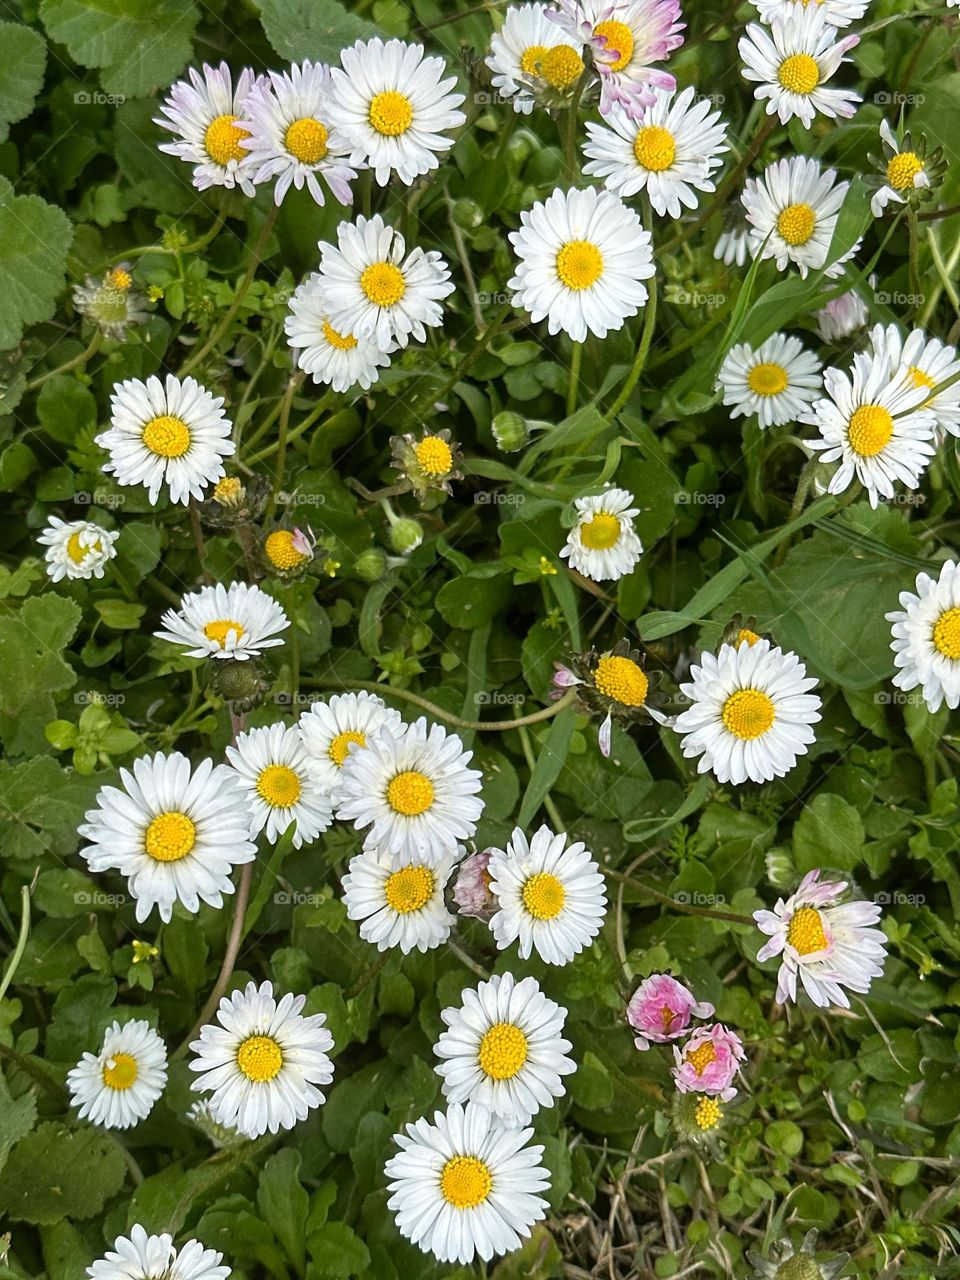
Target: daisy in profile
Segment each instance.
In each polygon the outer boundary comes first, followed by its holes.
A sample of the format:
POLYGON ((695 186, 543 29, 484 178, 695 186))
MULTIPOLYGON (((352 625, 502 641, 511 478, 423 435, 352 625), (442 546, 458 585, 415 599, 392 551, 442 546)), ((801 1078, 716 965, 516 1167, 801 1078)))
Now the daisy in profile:
POLYGON ((255 194, 254 163, 244 145, 251 135, 241 122, 248 96, 259 80, 248 67, 242 70, 234 88, 231 70, 224 60, 218 68, 203 63, 202 73, 191 67, 188 80, 179 80, 171 88, 153 122, 175 136, 177 141, 159 144, 159 150, 177 157, 193 166, 193 185, 200 191, 216 186, 232 189, 238 186, 248 198, 255 194))
POLYGON ((71 1104, 78 1109, 80 1118, 109 1129, 128 1129, 147 1117, 161 1095, 167 1081, 167 1056, 164 1043, 147 1021, 131 1021, 122 1025, 115 1021, 107 1028, 101 1048, 97 1054, 86 1052, 67 1076, 71 1104))
MULTIPOLYGON (((820 310, 814 312, 813 317, 816 323, 818 334, 824 342, 838 344, 868 324, 870 312, 857 290, 851 290, 836 298, 832 299, 820 310)), ((871 285, 875 278, 871 276, 871 285)))
POLYGON ((744 266, 751 253, 751 229, 745 220, 743 206, 732 200, 725 207, 723 217, 723 229, 714 248, 713 257, 728 266, 736 265, 740 267, 744 266))
POLYGON ((642 282, 655 274, 649 232, 644 229, 638 215, 610 192, 593 189, 564 191, 558 188, 544 201, 521 213, 521 228, 508 234, 520 262, 507 287, 514 291, 513 304, 528 312, 535 323, 547 318, 550 335, 564 331, 573 341, 583 342, 590 331, 601 338, 622 328, 626 318, 636 315, 647 300, 648 290, 642 282))
POLYGON ((871 158, 883 174, 882 182, 871 198, 871 211, 876 219, 882 216, 888 204, 908 204, 917 192, 917 199, 924 199, 943 175, 946 167, 940 147, 928 156, 926 139, 922 136, 915 143, 910 132, 905 133, 899 141, 885 118, 879 129, 883 152, 881 159, 871 158))
POLYGON ((775 18, 770 28, 750 23, 738 46, 743 65, 742 74, 746 80, 758 83, 753 96, 761 102, 766 100, 766 115, 777 115, 783 125, 796 116, 808 129, 818 114, 831 118, 852 118, 862 98, 853 91, 825 86, 847 59, 845 55, 860 42, 857 34, 838 39, 836 28, 828 23, 821 7, 798 7, 784 18, 775 18))
POLYGON ((383 731, 394 737, 402 730, 403 722, 399 712, 387 706, 382 699, 372 693, 361 691, 334 695, 325 701, 316 701, 300 716, 299 729, 307 755, 307 763, 312 775, 325 791, 330 792, 338 785, 342 767, 351 753, 365 748, 370 738, 383 731))
POLYGON ((172 1235, 148 1235, 142 1224, 136 1224, 131 1228, 129 1237, 120 1236, 115 1240, 113 1249, 85 1270, 89 1280, 228 1280, 232 1273, 229 1266, 221 1265, 223 1254, 206 1248, 196 1239, 189 1240, 178 1250, 174 1248, 172 1235))
POLYGON ((741 1038, 719 1022, 711 1026, 697 1028, 682 1048, 675 1045, 673 1050, 675 1063, 672 1073, 675 1085, 680 1093, 694 1092, 719 1097, 721 1101, 728 1102, 738 1094, 733 1082, 745 1057, 741 1038))
POLYGON ((634 529, 633 520, 639 513, 633 493, 617 488, 611 488, 598 495, 580 498, 575 501, 576 521, 559 555, 569 561, 570 567, 593 581, 617 580, 633 571, 644 549, 634 529))
POLYGON ((352 752, 343 761, 336 798, 338 819, 352 822, 358 830, 366 830, 365 847, 399 859, 456 857, 458 843, 472 838, 483 809, 480 772, 468 767, 473 752, 465 751, 461 739, 438 724, 429 727, 424 717, 394 732, 380 732, 368 740, 364 750, 352 752))
POLYGON ((569 844, 567 835, 554 833, 544 824, 529 842, 520 827, 515 828, 505 850, 493 849, 488 868, 492 891, 499 904, 489 925, 500 951, 517 941, 520 958, 527 959, 535 951, 546 964, 565 965, 591 943, 601 929, 607 908, 604 877, 582 841, 569 844))
POLYGON ((717 656, 705 651, 690 670, 692 680, 679 686, 691 705, 676 718, 675 729, 682 737, 681 749, 685 758, 698 758, 698 773, 712 772, 720 783, 764 782, 786 775, 816 738, 811 726, 820 720, 821 699, 811 692, 817 684, 794 653, 784 652, 764 638, 753 643, 722 644, 717 656))
POLYGON ((391 1196, 388 1202, 401 1235, 441 1262, 469 1264, 476 1255, 485 1261, 514 1251, 530 1234, 532 1225, 544 1217, 549 1205, 539 1194, 550 1187, 549 1171, 542 1165, 543 1146, 528 1146, 533 1130, 502 1126, 482 1104, 470 1103, 465 1107, 453 1103, 445 1114, 435 1111, 432 1125, 425 1116, 394 1137, 400 1151, 384 1164, 391 1196))
POLYGON ((748 344, 739 344, 730 350, 719 371, 718 382, 723 391, 723 403, 731 408, 731 417, 756 415, 762 429, 795 421, 821 393, 823 386, 821 361, 795 337, 775 334, 755 350, 748 344))
POLYGON ((223 397, 214 397, 190 376, 182 381, 169 373, 163 383, 154 375, 145 382, 135 378, 115 384, 111 398, 111 428, 95 437, 95 443, 110 453, 110 459, 101 469, 114 475, 119 486, 144 485, 148 490, 151 504, 156 504, 162 487, 167 486, 171 503, 187 504, 190 498, 203 499, 205 487, 219 481, 225 473, 222 459, 236 452, 230 434, 233 427, 222 411, 223 397))
POLYGON ((312 842, 331 825, 333 811, 326 791, 310 773, 308 754, 297 728, 278 723, 267 727, 251 729, 238 735, 235 746, 227 746, 227 757, 239 781, 249 811, 251 839, 264 830, 269 843, 274 844, 293 825, 292 845, 295 849, 312 842))
POLYGON ((315 273, 294 291, 284 323, 288 344, 294 353, 297 366, 310 375, 314 383, 330 385, 335 392, 344 393, 356 386, 366 390, 379 380, 379 369, 390 365, 390 356, 373 337, 338 331, 330 322, 320 276, 315 273))
MULTIPOLYGON (((822 173, 819 161, 806 156, 781 160, 769 166, 760 177, 747 180, 742 197, 743 205, 752 228, 751 255, 761 254, 763 258, 774 258, 778 269, 784 271, 791 262, 797 266, 802 278, 825 265, 840 210, 849 188, 849 182, 836 182, 837 173, 832 169, 822 173)), ((859 248, 859 242, 836 262, 829 264, 826 274, 831 277, 842 274, 843 265, 859 248)))
POLYGON ((274 201, 279 206, 292 185, 298 191, 306 186, 317 205, 325 205, 324 184, 341 205, 352 203, 351 183, 358 174, 346 160, 347 142, 331 124, 332 96, 330 68, 307 60, 301 64, 293 63, 288 72, 271 72, 254 86, 246 99, 242 122, 247 135, 244 141, 255 183, 274 181, 274 201))
POLYGON ((530 115, 536 102, 542 101, 547 105, 560 105, 571 93, 585 70, 582 41, 573 42, 549 16, 553 9, 542 3, 529 3, 507 8, 501 30, 493 34, 486 63, 492 73, 492 83, 501 99, 511 101, 515 112, 530 115))
POLYGON ((874 978, 882 976, 886 955, 886 936, 874 926, 880 921, 881 909, 875 902, 857 901, 839 903, 848 886, 846 882, 819 882, 823 871, 813 870, 804 877, 795 893, 785 901, 779 898, 773 911, 757 910, 753 917, 760 931, 771 939, 758 952, 759 963, 776 956, 781 956, 776 999, 779 1004, 797 1000, 797 980, 816 1006, 824 1008, 831 1004, 849 1009, 847 990, 866 995, 874 978))
POLYGON ((47 566, 47 573, 55 584, 65 578, 69 580, 103 578, 106 564, 117 555, 114 544, 119 536, 119 532, 111 532, 92 522, 84 521, 65 522, 55 516, 50 516, 47 525, 36 541, 47 548, 44 556, 47 566))
POLYGON ((253 982, 220 1001, 216 1024, 205 1024, 190 1048, 196 1056, 188 1064, 197 1075, 190 1088, 209 1095, 210 1112, 217 1123, 233 1128, 250 1139, 293 1127, 326 1100, 320 1088, 333 1080, 333 1065, 328 1055, 334 1044, 323 1013, 303 1017, 306 996, 286 994, 278 1001, 274 996, 272 984, 268 980, 258 986, 253 982))
POLYGON ((355 224, 344 222, 338 226, 338 246, 320 241, 321 260, 318 283, 329 312, 329 321, 339 334, 349 334, 375 342, 382 350, 406 346, 411 338, 424 342, 427 328, 442 324, 442 300, 455 291, 447 264, 438 251, 413 248, 408 254, 404 237, 377 215, 372 218, 358 217, 355 224))
POLYGON ((441 57, 425 57, 423 46, 393 39, 386 42, 377 37, 340 50, 341 67, 332 68, 333 92, 328 110, 332 121, 350 145, 350 163, 373 170, 379 186, 386 186, 394 173, 406 186, 439 166, 439 156, 454 145, 448 133, 464 124, 467 117, 459 109, 465 97, 456 91, 456 76, 444 78, 448 68, 441 57))
POLYGON ((669 91, 655 90, 655 100, 638 122, 620 107, 613 107, 602 124, 587 122, 588 139, 582 150, 588 159, 583 172, 602 179, 607 189, 626 199, 645 189, 657 214, 679 219, 683 209, 696 210, 700 201, 696 193, 716 191, 711 175, 722 166, 722 154, 727 151, 726 126, 707 98, 695 102, 696 92, 691 86, 678 95, 669 91))
POLYGON ((454 867, 454 857, 396 859, 372 849, 353 857, 342 882, 348 918, 360 922, 359 933, 362 938, 382 951, 396 947, 405 955, 415 949, 423 953, 447 941, 455 920, 446 907, 444 899, 445 888, 454 867))
POLYGON ((708 1018, 714 1013, 714 1006, 707 1002, 698 1002, 687 987, 669 975, 657 973, 643 980, 627 1005, 626 1016, 631 1027, 638 1032, 634 1042, 637 1049, 644 1051, 650 1048, 651 1043, 667 1043, 688 1034, 691 1018, 708 1018))
POLYGON ((960 374, 960 360, 954 347, 935 338, 929 339, 921 329, 913 329, 904 340, 897 325, 876 325, 870 333, 871 348, 876 359, 887 362, 892 369, 899 369, 898 375, 909 388, 923 388, 928 394, 923 406, 934 413, 938 433, 960 436, 960 383, 956 383, 942 391, 936 392, 938 386, 960 374))
POLYGON ((274 598, 256 586, 234 581, 228 588, 219 583, 183 596, 179 610, 168 610, 161 618, 164 629, 153 634, 159 638, 186 648, 187 656, 242 660, 259 657, 263 650, 283 644, 283 639, 277 633, 286 630, 290 624, 286 614, 274 598))
POLYGON ((937 712, 944 701, 951 710, 960 705, 960 565, 950 559, 941 566, 937 579, 923 572, 916 577, 915 592, 901 591, 899 598, 901 609, 885 614, 892 627, 892 646, 898 670, 893 680, 894 687, 907 691, 920 687, 929 712, 937 712))
POLYGON ((92 842, 79 853, 93 872, 118 871, 127 878, 129 891, 136 901, 136 920, 143 923, 155 905, 163 922, 170 922, 174 903, 180 901, 189 912, 197 913, 201 901, 219 909, 234 890, 230 877, 234 867, 254 860, 257 848, 248 838, 249 818, 237 779, 229 767, 204 759, 194 769, 186 757, 176 752, 142 757, 134 761, 132 771, 120 768, 121 788, 106 785, 97 792, 97 808, 88 811, 77 833, 92 842))
MULTIPOLYGON (((862 18, 869 7, 871 0, 815 0, 826 22, 837 28, 843 28, 862 18)), ((761 21, 771 24, 774 20, 787 18, 808 6, 810 0, 751 0, 758 9, 761 21)))
POLYGON ((915 490, 936 451, 935 438, 937 419, 932 409, 924 406, 929 389, 904 376, 886 359, 856 353, 851 375, 830 367, 823 373, 827 398, 816 401, 801 417, 801 421, 819 428, 821 438, 809 441, 809 447, 820 452, 821 462, 838 464, 827 490, 831 493, 843 493, 855 479, 865 487, 871 506, 876 507, 880 497, 892 498, 897 481, 915 490))

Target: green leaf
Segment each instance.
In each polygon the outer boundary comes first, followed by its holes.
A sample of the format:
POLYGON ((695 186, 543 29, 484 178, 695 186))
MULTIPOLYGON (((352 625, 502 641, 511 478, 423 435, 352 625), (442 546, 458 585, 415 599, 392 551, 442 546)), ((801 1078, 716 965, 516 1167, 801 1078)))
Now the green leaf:
POLYGON ((64 286, 66 261, 73 234, 71 224, 63 211, 34 195, 15 196, 9 180, 0 175, 0 275, 3 279, 3 287, 0 291, 0 350, 8 350, 18 343, 25 327, 49 319, 53 313, 56 299, 64 286))
POLYGON ((512 586, 509 577, 501 576, 482 579, 467 577, 450 578, 437 593, 436 607, 449 626, 467 630, 471 630, 488 625, 496 615, 506 608, 511 596, 512 586))
POLYGON ((35 1093, 31 1091, 15 1099, 11 1096, 5 1078, 0 1073, 0 1172, 6 1163, 8 1155, 14 1144, 27 1134, 31 1130, 36 1119, 37 1110, 35 1093))
POLYGON ((567 757, 575 725, 577 712, 575 706, 568 706, 556 716, 543 743, 523 798, 517 822, 519 826, 526 827, 536 814, 544 799, 558 777, 567 757))
POLYGON ((306 58, 323 62, 337 62, 342 49, 358 40, 367 39, 376 33, 376 28, 369 22, 349 12, 336 0, 262 0, 261 19, 267 37, 276 53, 291 62, 299 62, 306 58))
POLYGON ((278 1152, 267 1161, 260 1175, 257 1197, 257 1203, 262 1215, 270 1224, 277 1238, 284 1248, 298 1273, 302 1273, 305 1262, 305 1229, 309 1206, 309 1198, 299 1179, 301 1163, 301 1154, 291 1147, 278 1152))
POLYGON ((3 57, 0 61, 0 142, 7 136, 9 125, 22 119, 30 113, 35 99, 42 87, 46 62, 46 46, 43 38, 29 27, 16 23, 1 22, 0 27, 0 46, 3 50, 3 57))
POLYGON ((0 670, 5 674, 0 684, 0 733, 10 753, 25 754, 29 750, 40 750, 43 745, 43 727, 54 718, 54 704, 50 694, 60 693, 74 686, 77 678, 73 668, 64 660, 63 651, 73 637, 81 616, 80 608, 71 600, 62 596, 50 594, 26 600, 16 614, 0 619, 0 670), (36 729, 35 739, 28 738, 32 726, 36 729))
POLYGON ((817 868, 827 867, 845 871, 853 869, 860 860, 864 841, 863 825, 858 811, 836 795, 821 793, 805 806, 794 828, 793 845, 797 869, 801 874, 817 868))
POLYGON ((116 1145, 108 1135, 92 1127, 71 1129, 58 1122, 47 1122, 25 1136, 13 1147, 0 1179, 0 1197, 11 1220, 53 1225, 65 1218, 86 1219, 99 1213, 107 1200, 119 1191, 124 1181, 127 1166, 116 1145))
POLYGON ((345 1280, 349 1277, 364 1275, 370 1261, 370 1254, 365 1244, 346 1223, 327 1223, 309 1237, 308 1244, 311 1260, 307 1270, 307 1280, 345 1280))

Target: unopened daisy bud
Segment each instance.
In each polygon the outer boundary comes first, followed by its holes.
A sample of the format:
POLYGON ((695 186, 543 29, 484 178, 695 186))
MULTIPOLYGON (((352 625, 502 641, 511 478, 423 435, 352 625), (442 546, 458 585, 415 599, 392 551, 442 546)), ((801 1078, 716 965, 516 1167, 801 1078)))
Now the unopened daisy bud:
POLYGON ((495 416, 492 425, 492 432, 497 446, 501 451, 509 453, 518 451, 525 446, 529 438, 529 431, 526 419, 516 412, 504 411, 495 416))
POLYGON ((226 508, 236 509, 243 503, 245 496, 245 491, 242 481, 236 476, 226 476, 215 485, 211 499, 226 508))
POLYGON ((849 1258, 847 1253, 838 1254, 826 1261, 820 1262, 816 1258, 818 1233, 816 1229, 812 1229, 806 1235, 798 1251, 789 1239, 784 1239, 774 1246, 768 1259, 749 1251, 746 1257, 755 1269, 752 1280, 831 1280, 843 1270, 849 1258))
POLYGON ((361 553, 355 562, 354 571, 361 581, 372 583, 379 581, 387 569, 387 558, 383 551, 376 547, 372 547, 361 553))
POLYGON ((147 299, 133 284, 133 279, 125 263, 120 264, 98 279, 88 275, 83 284, 75 286, 73 298, 75 309, 89 319, 110 339, 122 341, 125 337, 128 328, 143 323, 150 316, 145 306, 147 299))
POLYGON ((306 533, 295 526, 293 529, 277 529, 270 533, 264 541, 263 548, 264 559, 270 571, 280 577, 286 578, 300 576, 314 557, 314 549, 316 541, 310 532, 306 533))
POLYGON ((487 849, 470 856, 461 864, 453 892, 453 897, 461 915, 473 917, 487 922, 497 910, 498 904, 491 890, 491 878, 487 870, 493 850, 487 849))
POLYGON ((398 518, 390 525, 389 536, 390 544, 393 551, 400 555, 409 555, 421 545, 423 538, 422 526, 415 520, 410 518, 398 518))
POLYGON ((677 1093, 674 1097, 672 1112, 673 1124, 679 1138, 692 1146, 701 1146, 713 1143, 723 1118, 723 1108, 717 1099, 706 1094, 688 1093, 677 1093))
POLYGON ((210 682, 213 692, 225 701, 229 702, 237 711, 248 711, 261 704, 270 682, 264 675, 256 662, 225 660, 210 665, 210 682))
POLYGON ((237 1146, 249 1140, 232 1127, 218 1122, 214 1119, 209 1102, 204 1099, 193 1104, 185 1117, 202 1132, 216 1149, 220 1150, 237 1146))

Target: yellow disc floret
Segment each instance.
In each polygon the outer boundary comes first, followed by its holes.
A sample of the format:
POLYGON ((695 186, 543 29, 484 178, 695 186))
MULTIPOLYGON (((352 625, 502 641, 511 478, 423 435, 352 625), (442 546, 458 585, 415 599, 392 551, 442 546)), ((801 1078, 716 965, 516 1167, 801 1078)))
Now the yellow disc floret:
POLYGON ((784 208, 778 216, 776 226, 779 235, 791 246, 798 247, 807 243, 813 234, 816 226, 816 213, 810 205, 805 203, 795 203, 784 208))
POLYGON ((722 1117, 721 1107, 716 1099, 707 1095, 702 1095, 697 1105, 694 1114, 695 1121, 699 1129, 705 1132, 713 1129, 718 1125, 722 1117))
POLYGON ((218 645, 221 649, 225 649, 230 634, 234 632, 237 642, 241 639, 244 633, 244 629, 241 624, 234 620, 228 619, 221 619, 205 624, 203 631, 205 637, 218 645))
POLYGON ((231 161, 240 162, 250 153, 240 145, 242 140, 250 136, 250 132, 236 123, 238 117, 231 114, 217 116, 208 126, 204 136, 204 147, 211 160, 222 166, 227 166, 231 161))
POLYGON ((237 477, 224 477, 215 486, 212 495, 213 499, 222 506, 237 506, 244 496, 244 490, 241 480, 237 477))
POLYGON ((770 729, 775 719, 775 707, 767 693, 754 689, 744 689, 737 691, 727 698, 723 705, 722 720, 728 731, 736 737, 745 741, 753 740, 760 737, 770 729))
POLYGON ((396 91, 388 90, 375 95, 370 103, 368 115, 370 125, 379 134, 389 137, 396 137, 406 132, 413 124, 413 110, 410 100, 404 95, 396 91))
POLYGON ((126 292, 131 288, 133 281, 132 275, 124 266, 120 265, 108 271, 104 278, 104 283, 108 286, 121 292, 126 292))
POLYGON ((146 854, 157 862, 176 862, 189 855, 196 843, 196 828, 192 819, 180 811, 168 811, 153 818, 146 830, 144 841, 146 854))
POLYGON ((606 512, 599 512, 588 521, 582 524, 579 531, 582 545, 590 550, 598 551, 611 549, 618 541, 621 531, 620 520, 615 516, 606 512))
POLYGON ((265 1035, 253 1035, 243 1041, 237 1051, 237 1066, 246 1078, 255 1083, 264 1083, 273 1080, 281 1070, 283 1063, 283 1054, 280 1046, 272 1037, 265 1035))
POLYGON ((76 564, 80 564, 91 554, 101 552, 101 540, 97 539, 91 544, 87 545, 82 544, 79 531, 74 531, 70 536, 66 548, 69 558, 76 564))
POLYGON ((360 281, 361 287, 368 300, 378 307, 387 308, 397 305, 404 297, 406 290, 406 284, 402 271, 395 264, 384 261, 372 264, 363 271, 360 281))
POLYGON ((310 560, 311 556, 297 549, 294 543, 294 534, 288 530, 276 530, 267 537, 264 546, 266 555, 271 564, 281 570, 288 570, 297 569, 310 560))
POLYGON ((892 157, 889 161, 887 167, 887 181, 892 188, 899 192, 914 188, 916 178, 923 170, 923 164, 917 155, 913 152, 903 152, 892 157))
POLYGON ((908 375, 914 387, 930 390, 936 386, 935 380, 926 372, 916 366, 912 366, 908 371, 908 375))
POLYGON ((564 907, 566 894, 564 887, 558 878, 551 873, 539 872, 529 877, 523 885, 522 894, 523 905, 530 915, 539 920, 551 920, 560 914, 564 907))
POLYGON ((338 767, 342 767, 353 745, 362 748, 366 746, 366 736, 360 731, 344 731, 334 737, 328 748, 328 755, 333 763, 338 767))
POLYGON ((478 1062, 481 1069, 488 1077, 498 1080, 511 1079, 520 1071, 526 1062, 528 1051, 527 1037, 521 1029, 512 1023, 500 1022, 491 1027, 482 1038, 478 1053, 478 1062))
POLYGON ((486 1200, 493 1186, 493 1181, 489 1168, 483 1161, 471 1156, 456 1156, 446 1161, 440 1175, 440 1191, 445 1201, 456 1209, 463 1210, 474 1208, 486 1200))
POLYGON ((716 1061, 716 1052, 714 1044, 709 1040, 702 1043, 695 1049, 688 1051, 685 1056, 685 1060, 692 1065, 698 1076, 702 1076, 707 1067, 716 1061))
POLYGON ((421 772, 410 770, 397 773, 391 780, 387 789, 387 801, 394 812, 410 817, 418 816, 430 808, 434 800, 434 787, 429 778, 421 772))
POLYGON ((568 289, 579 292, 592 287, 602 275, 604 268, 604 259, 596 245, 587 240, 574 240, 564 244, 557 253, 556 262, 556 273, 559 279, 568 289))
POLYGON ((933 643, 938 652, 945 657, 954 661, 960 659, 960 608, 951 608, 942 613, 936 622, 933 632, 933 643))
POLYGON ((612 72, 620 72, 631 62, 634 51, 634 38, 631 29, 624 23, 614 20, 606 20, 595 25, 593 32, 594 36, 604 38, 606 42, 605 53, 608 57, 616 53, 616 60, 604 63, 612 72))
POLYGON ((889 411, 881 405, 871 404, 860 406, 851 416, 848 428, 848 440, 851 449, 861 457, 874 457, 881 453, 890 441, 894 431, 894 421, 889 411))
POLYGON ((541 59, 538 75, 552 88, 563 94, 573 87, 583 74, 585 67, 583 59, 571 46, 561 44, 545 51, 541 59))
POLYGON ((142 441, 146 448, 159 457, 170 459, 182 457, 189 450, 191 443, 191 434, 188 425, 177 417, 170 415, 161 415, 150 420, 143 426, 142 441))
POLYGON ((386 880, 384 890, 386 901, 395 912, 404 915, 422 910, 432 898, 435 885, 434 874, 426 867, 411 864, 392 873, 386 880))
POLYGON ((520 69, 525 75, 539 77, 541 73, 541 64, 548 51, 547 46, 533 45, 525 49, 519 60, 520 69))
POLYGON ((112 1056, 105 1061, 102 1071, 103 1083, 112 1090, 124 1091, 130 1088, 135 1082, 138 1076, 138 1069, 136 1059, 129 1054, 120 1052, 112 1056))
POLYGON ((256 785, 257 794, 269 805, 275 808, 288 808, 296 804, 301 795, 302 787, 300 777, 293 769, 286 765, 272 764, 260 772, 256 785))
POLYGON ((593 672, 594 685, 600 692, 623 705, 631 707, 640 707, 644 705, 649 687, 648 678, 639 665, 630 659, 622 656, 606 656, 601 658, 593 672))
POLYGON ((662 172, 670 168, 674 161, 676 153, 675 140, 669 131, 656 125, 650 125, 639 128, 634 144, 634 155, 639 165, 651 172, 662 172))
POLYGON ((753 393, 764 397, 768 397, 780 394, 787 389, 789 382, 787 372, 781 365, 774 363, 761 363, 754 366, 750 371, 747 378, 748 386, 753 393))
POLYGON ((424 473, 431 476, 442 476, 449 473, 453 465, 453 456, 449 444, 440 437, 427 435, 421 442, 413 446, 419 466, 424 473))
POLYGON ((736 643, 738 647, 743 643, 747 643, 748 646, 752 648, 760 640, 760 636, 753 631, 747 628, 742 628, 737 632, 736 643))
POLYGON ((292 122, 285 131, 284 144, 288 152, 301 162, 308 165, 317 164, 326 157, 328 149, 328 129, 322 122, 311 117, 305 117, 292 122))
POLYGON ((790 920, 787 931, 787 941, 802 957, 825 949, 829 943, 824 931, 821 915, 815 908, 807 906, 795 911, 790 920))
POLYGON ((327 319, 323 319, 322 328, 323 335, 328 344, 340 351, 347 351, 355 349, 358 344, 358 340, 354 335, 341 333, 332 326, 327 319))
POLYGON ((786 91, 802 95, 810 95, 820 82, 820 71, 816 59, 807 53, 797 53, 786 58, 780 65, 778 72, 778 78, 781 85, 786 91))

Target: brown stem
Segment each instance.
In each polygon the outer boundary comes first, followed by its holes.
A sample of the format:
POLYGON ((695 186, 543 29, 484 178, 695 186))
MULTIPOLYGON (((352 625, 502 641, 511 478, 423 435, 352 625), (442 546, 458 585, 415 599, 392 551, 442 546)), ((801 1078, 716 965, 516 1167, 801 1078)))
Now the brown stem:
POLYGON ((529 715, 512 720, 494 721, 467 720, 449 712, 419 695, 408 690, 395 688, 372 681, 329 680, 321 678, 304 679, 303 683, 313 687, 347 690, 369 690, 385 697, 392 696, 420 707, 434 717, 465 731, 487 731, 504 732, 550 719, 575 702, 576 690, 571 690, 555 703, 529 715))

